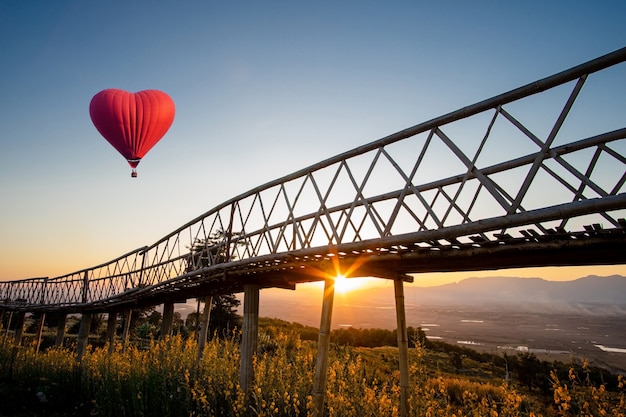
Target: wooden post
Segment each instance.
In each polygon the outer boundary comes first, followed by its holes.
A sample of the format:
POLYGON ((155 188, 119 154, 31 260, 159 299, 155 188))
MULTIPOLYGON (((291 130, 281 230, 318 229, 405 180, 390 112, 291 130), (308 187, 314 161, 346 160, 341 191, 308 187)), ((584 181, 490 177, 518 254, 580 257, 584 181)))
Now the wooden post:
MULTIPOLYGON (((4 323, 5 310, 3 309, 1 310, 0 311, 0 334, 2 334, 2 332, 4 329, 3 323, 4 323)), ((4 345, 4 336, 2 340, 2 345, 4 345)))
POLYGON ((115 348, 115 340, 117 324, 117 311, 109 311, 107 321, 107 332, 108 354, 112 354, 115 348))
POLYGON ((88 271, 85 271, 83 277, 82 297, 82 301, 83 303, 87 303, 89 298, 89 280, 88 271))
POLYGON ((240 385, 243 390, 248 396, 254 380, 254 371, 253 367, 254 357, 257 349, 258 337, 259 293, 259 286, 255 284, 244 284, 244 312, 242 333, 241 352, 240 375, 240 385))
POLYGON ((211 296, 205 296, 205 303, 203 313, 202 320, 200 324, 200 328, 198 344, 198 356, 197 358, 199 362, 202 358, 208 336, 209 323, 213 297, 211 296))
POLYGON ((313 390, 312 394, 313 402, 313 417, 322 417, 324 409, 325 392, 328 362, 328 357, 330 342, 330 337, 333 305, 335 288, 334 287, 334 279, 326 279, 325 282, 319 335, 318 340, 318 351, 316 365, 316 370, 313 383, 313 390))
POLYGON ((58 347, 63 346, 63 343, 65 335, 67 317, 67 313, 62 313, 59 318, 55 342, 55 346, 58 347))
POLYGON ((130 330, 131 321, 132 315, 132 308, 129 308, 126 313, 123 332, 122 337, 122 352, 125 352, 126 348, 126 345, 128 341, 130 330))
POLYGON ((25 314, 27 314, 23 311, 19 311, 17 316, 17 320, 16 325, 14 336, 14 341, 15 345, 20 345, 22 337, 25 320, 25 314))
MULTIPOLYGON (((46 316, 45 312, 42 312, 40 319, 38 323, 37 334, 37 340, 36 344, 35 351, 38 352, 41 344, 42 334, 46 316)), ((45 277, 41 284, 41 289, 40 304, 45 304, 46 297, 46 290, 48 278, 45 277)))
POLYGON ((3 346, 6 341, 11 326, 13 315, 13 311, 11 311, 10 310, 7 324, 3 338, 3 346))
POLYGON ((76 350, 77 352, 77 361, 81 363, 83 355, 86 351, 91 322, 91 314, 87 313, 83 313, 81 319, 79 330, 76 350))
POLYGON ((40 318, 38 322, 37 333, 37 341, 35 349, 36 352, 38 352, 40 347, 42 336, 43 329, 46 315, 45 313, 42 313, 40 318))
POLYGON ((162 322, 160 339, 164 340, 171 337, 173 328, 174 303, 168 302, 163 304, 163 317, 162 322))
POLYGON ((400 417, 406 417, 408 414, 408 401, 409 379, 408 339, 406 322, 405 305, 403 282, 401 279, 395 279, 394 283, 397 324, 397 338, 399 353, 400 385, 400 417))

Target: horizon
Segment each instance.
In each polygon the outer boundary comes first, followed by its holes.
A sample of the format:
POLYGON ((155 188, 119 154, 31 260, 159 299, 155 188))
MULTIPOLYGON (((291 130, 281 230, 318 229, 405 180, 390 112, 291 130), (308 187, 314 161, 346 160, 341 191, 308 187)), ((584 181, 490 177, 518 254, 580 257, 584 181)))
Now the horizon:
MULTIPOLYGON (((528 268, 516 268, 489 270, 411 274, 414 278, 413 283, 405 282, 405 286, 418 287, 430 287, 456 283, 467 279, 476 278, 538 278, 548 281, 562 282, 571 281, 593 275, 603 277, 615 275, 626 276, 626 265, 593 265, 587 266, 544 267, 528 268)), ((351 282, 358 281, 360 285, 351 285, 347 292, 364 288, 371 288, 393 286, 392 280, 373 277, 349 277, 345 279, 351 282)), ((298 284, 296 290, 300 289, 317 288, 321 291, 323 284, 323 280, 313 282, 298 284)), ((16 279, 4 279, 0 278, 0 282, 13 281, 34 278, 41 278, 42 276, 30 276, 16 279)), ((68 271, 71 273, 76 271, 68 271)))
MULTIPOLYGON (((449 326, 454 322, 465 323, 483 323, 470 318, 477 314, 496 319, 499 315, 493 313, 520 314, 573 317, 610 317, 614 320, 622 321, 626 310, 626 300, 618 305, 611 302, 596 305, 591 311, 588 306, 570 305, 559 300, 551 300, 548 304, 544 299, 532 304, 523 299, 518 303, 507 301, 503 304, 465 299, 461 302, 452 304, 448 301, 440 301, 434 302, 423 299, 419 291, 431 288, 444 287, 449 283, 436 286, 422 287, 408 283, 404 284, 407 327, 422 327, 429 328, 435 326, 436 321, 445 319, 449 326)), ((335 293, 331 328, 336 329, 352 327, 356 329, 378 328, 392 330, 397 327, 394 307, 393 284, 390 280, 377 279, 384 282, 378 289, 385 288, 385 293, 377 293, 370 291, 378 287, 361 287, 352 291, 335 293), (364 298, 360 297, 364 291, 368 295, 364 298)), ((280 320, 312 327, 319 329, 323 295, 323 286, 318 283, 298 284, 295 290, 276 288, 265 288, 260 290, 259 307, 259 317, 280 320)), ((188 299, 187 302, 174 302, 174 309, 184 321, 190 313, 196 314, 199 303, 198 299, 188 299)), ((473 276, 460 280, 497 278, 512 279, 544 278, 538 277, 499 276, 483 277, 473 276)), ((558 282, 572 282, 594 276, 603 279, 613 275, 585 275, 558 282)), ((626 352, 626 338, 616 335, 621 342, 610 345, 626 352)), ((243 316, 243 293, 236 293, 235 296, 241 303, 237 309, 238 315, 243 316)), ((162 314, 163 305, 156 305, 154 310, 162 314)), ((624 275, 617 275, 625 280, 624 275)), ((440 333, 444 328, 437 328, 440 333)))
MULTIPOLYGON (((321 311, 323 292, 323 281, 310 283, 298 284, 295 290, 276 288, 263 288, 260 292, 260 307, 263 312, 265 305, 263 300, 281 300, 288 301, 294 305, 303 304, 308 307, 313 306, 321 311)), ((417 285, 417 281, 404 284, 405 298, 412 298, 417 299, 415 291, 422 289, 441 287, 451 284, 457 284, 465 280, 497 278, 508 279, 539 279, 549 282, 572 282, 590 277, 607 278, 617 276, 626 279, 626 275, 618 274, 603 275, 599 274, 590 274, 583 276, 579 276, 557 281, 545 279, 541 277, 524 277, 509 275, 471 276, 455 281, 426 286, 417 285)), ((376 289, 384 289, 393 290, 393 281, 379 278, 352 278, 352 280, 364 280, 362 284, 348 291, 336 291, 335 296, 336 305, 349 304, 356 299, 361 293, 376 289)), ((186 305, 195 310, 197 301, 189 300, 185 303, 176 303, 179 309, 186 305)), ((235 296, 243 303, 243 293, 236 293, 235 296)), ((394 303, 393 298, 389 298, 389 303, 394 303)), ((243 306, 240 305, 239 309, 241 314, 243 306)), ((188 307, 181 310, 188 311, 188 307)), ((313 320, 318 320, 317 315, 313 320)), ((157 306, 157 310, 162 307, 157 306)))
MULTIPOLYGON (((483 275, 473 275, 459 278, 455 275, 462 273, 454 273, 454 277, 443 281, 434 277, 434 281, 428 281, 431 285, 422 285, 417 277, 412 283, 405 282, 404 285, 405 290, 439 287, 445 286, 451 284, 458 284, 464 281, 478 279, 537 279, 549 282, 560 282, 564 283, 592 277, 604 278, 608 278, 616 276, 626 278, 626 274, 618 274, 614 273, 606 274, 592 273, 584 275, 560 279, 549 279, 539 276, 520 276, 512 274, 503 274, 500 272, 511 270, 500 270, 496 271, 484 271, 494 273, 483 275)), ((354 285, 345 290, 335 290, 335 297, 344 297, 348 298, 355 293, 380 288, 393 288, 393 281, 389 279, 379 278, 346 278, 350 280, 360 281, 358 285, 354 285)), ((321 297, 323 293, 323 281, 317 281, 317 282, 298 284, 295 290, 288 290, 277 288, 262 289, 261 291, 266 293, 275 291, 278 293, 283 293, 293 291, 309 292, 317 296, 321 297)), ((519 272, 523 269, 514 269, 519 272)))

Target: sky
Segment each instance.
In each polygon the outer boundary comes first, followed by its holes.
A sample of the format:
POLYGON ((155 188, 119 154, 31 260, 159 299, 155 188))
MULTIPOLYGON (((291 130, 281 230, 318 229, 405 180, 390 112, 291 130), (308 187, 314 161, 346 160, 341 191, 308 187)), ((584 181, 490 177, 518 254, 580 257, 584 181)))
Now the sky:
MULTIPOLYGON (((218 2, 210 1, 39 1, 1 0, 0 13, 0 280, 47 276, 54 277, 99 264, 154 241, 220 203, 264 183, 376 139, 566 69, 626 46, 626 1, 530 1, 522 2, 468 1, 427 2, 413 1, 218 2), (131 179, 128 164, 99 134, 89 118, 89 101, 99 90, 117 88, 133 92, 154 88, 169 93, 176 105, 176 119, 166 135, 138 166, 139 178, 131 179)), ((508 275, 571 279, 590 274, 626 274, 623 266, 584 268, 554 268, 450 274, 427 274, 415 280, 422 285, 437 285, 471 276, 508 275)))

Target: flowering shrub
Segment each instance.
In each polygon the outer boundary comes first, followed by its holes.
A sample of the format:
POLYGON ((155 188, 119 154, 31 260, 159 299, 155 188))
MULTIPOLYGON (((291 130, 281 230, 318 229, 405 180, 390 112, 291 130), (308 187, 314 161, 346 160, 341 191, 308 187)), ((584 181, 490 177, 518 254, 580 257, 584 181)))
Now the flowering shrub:
POLYGON ((569 369, 567 380, 561 381, 555 371, 551 373, 550 378, 552 382, 554 401, 558 416, 571 416, 592 417, 601 416, 626 417, 626 406, 623 375, 618 376, 618 393, 610 393, 606 390, 605 385, 594 386, 591 382, 589 376, 589 367, 587 362, 583 361, 582 367, 583 379, 578 375, 573 367, 569 369))
MULTIPOLYGON (((88 349, 79 364, 72 350, 53 348, 37 353, 33 346, 17 347, 5 342, 0 348, 0 394, 0 415, 49 415, 132 416, 276 416, 309 417, 314 406, 311 396, 316 357, 316 343, 301 341, 296 334, 269 331, 262 339, 254 362, 256 382, 249 396, 239 386, 239 348, 237 339, 213 340, 206 344, 202 360, 198 361, 197 342, 179 336, 152 343, 146 348, 116 346, 111 354, 106 347, 88 349)), ((474 380, 428 368, 425 358, 431 354, 419 346, 410 350, 410 386, 408 391, 409 415, 431 417, 487 416, 491 417, 538 416, 601 416, 626 417, 623 378, 619 379, 619 391, 608 392, 605 386, 590 384, 587 374, 581 377, 572 369, 567 379, 562 381, 554 371, 551 376, 553 395, 552 405, 546 405, 511 386, 494 382, 474 380)), ((399 371, 393 348, 361 350, 347 347, 335 347, 331 350, 326 387, 325 415, 331 417, 398 416, 400 407, 399 371)))

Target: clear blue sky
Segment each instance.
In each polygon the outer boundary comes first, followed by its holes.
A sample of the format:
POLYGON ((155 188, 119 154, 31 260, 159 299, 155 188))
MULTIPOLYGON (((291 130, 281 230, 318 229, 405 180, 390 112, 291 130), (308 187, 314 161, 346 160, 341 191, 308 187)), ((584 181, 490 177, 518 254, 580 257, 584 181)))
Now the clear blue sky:
POLYGON ((0 10, 0 280, 60 275, 105 261, 153 241, 223 201, 263 183, 378 138, 568 68, 626 46, 626 1, 533 1, 519 2, 473 1, 424 2, 340 1, 291 2, 135 1, 38 1, 2 0, 0 10), (107 87, 134 91, 157 89, 167 92, 176 103, 177 114, 172 128, 139 165, 139 178, 131 179, 127 163, 94 129, 87 110, 92 96, 107 87))

